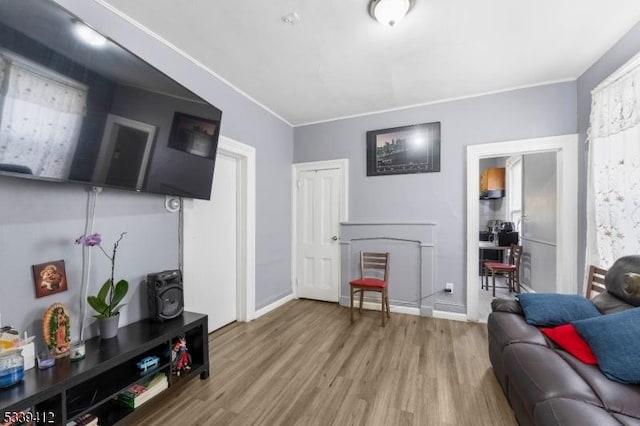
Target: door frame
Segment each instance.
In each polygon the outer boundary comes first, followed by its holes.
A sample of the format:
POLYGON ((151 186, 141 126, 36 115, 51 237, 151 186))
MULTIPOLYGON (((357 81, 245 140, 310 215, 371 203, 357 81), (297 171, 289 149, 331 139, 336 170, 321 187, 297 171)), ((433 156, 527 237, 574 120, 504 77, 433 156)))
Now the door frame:
MULTIPOLYGON (((256 199, 256 159, 255 148, 224 136, 220 134, 216 155, 223 155, 237 159, 237 185, 236 224, 237 229, 236 238, 236 321, 247 322, 255 319, 255 279, 256 199)), ((186 234, 184 222, 183 224, 182 235, 186 234)), ((186 199, 185 204, 193 200, 186 199)))
MULTIPOLYGON (((506 186, 505 197, 507 216, 508 221, 514 222, 513 217, 510 215, 513 211, 513 198, 509 189, 512 185, 512 175, 509 171, 513 164, 520 163, 521 172, 520 181, 521 185, 520 190, 521 201, 520 206, 520 213, 523 217, 522 200, 522 195, 523 155, 521 154, 517 154, 511 156, 507 158, 505 166, 506 170, 506 175, 505 184, 506 186)), ((518 228, 518 224, 516 222, 516 231, 521 231, 518 228)))
POLYGON ((237 244, 236 299, 237 303, 236 310, 238 321, 247 322, 255 319, 255 256, 256 234, 256 151, 254 147, 244 144, 225 136, 220 135, 217 152, 237 159, 237 244))
POLYGON ((479 160, 485 158, 552 151, 557 153, 557 176, 558 180, 556 225, 557 233, 556 268, 556 291, 560 293, 577 294, 577 253, 578 169, 578 134, 556 136, 473 145, 467 146, 467 247, 466 256, 467 276, 466 280, 467 294, 467 321, 478 321, 479 288, 477 288, 478 280, 477 274, 479 258, 478 247, 479 223, 479 190, 478 179, 480 175, 479 160))
MULTIPOLYGON (((332 160, 296 163, 292 164, 291 175, 291 185, 292 203, 291 207, 292 217, 292 228, 291 245, 292 249, 291 268, 291 285, 293 297, 298 299, 297 270, 297 193, 298 183, 297 176, 299 172, 308 171, 338 169, 340 172, 340 185, 342 193, 340 199, 340 223, 348 221, 349 179, 349 159, 336 159, 332 160)), ((337 290, 338 302, 340 299, 341 285, 338 281, 337 290)), ((340 279, 341 273, 340 268, 342 264, 338 263, 338 279, 340 279)))
POLYGON ((105 183, 111 166, 112 158, 116 143, 115 139, 112 136, 115 130, 116 125, 130 128, 144 132, 147 134, 143 156, 141 160, 136 183, 136 191, 141 189, 151 152, 151 148, 156 134, 157 127, 150 124, 109 113, 105 125, 97 162, 99 166, 94 170, 93 180, 98 183, 105 183), (109 159, 108 164, 105 159, 109 159))

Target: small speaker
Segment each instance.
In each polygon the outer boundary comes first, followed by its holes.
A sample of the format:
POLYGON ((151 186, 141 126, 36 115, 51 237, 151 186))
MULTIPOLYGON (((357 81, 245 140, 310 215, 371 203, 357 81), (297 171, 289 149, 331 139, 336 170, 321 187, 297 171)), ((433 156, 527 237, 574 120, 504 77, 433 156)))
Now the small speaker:
POLYGON ((149 313, 152 320, 161 321, 177 317, 182 314, 184 307, 184 300, 182 275, 180 270, 169 270, 160 272, 148 274, 146 280, 147 286, 149 313))

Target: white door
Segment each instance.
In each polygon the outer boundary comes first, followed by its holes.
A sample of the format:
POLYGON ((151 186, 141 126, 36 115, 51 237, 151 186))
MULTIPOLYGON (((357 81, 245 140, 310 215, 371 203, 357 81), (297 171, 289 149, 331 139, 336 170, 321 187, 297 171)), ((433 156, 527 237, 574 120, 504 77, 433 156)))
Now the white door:
POLYGON ((297 175, 296 220, 297 253, 296 260, 296 278, 298 297, 327 301, 337 302, 339 298, 340 284, 340 251, 338 239, 341 216, 341 169, 321 169, 319 170, 299 170, 297 175))
POLYGON ((208 314, 209 333, 237 319, 237 230, 238 162, 235 158, 218 153, 216 160, 211 200, 193 200, 193 203, 185 203, 184 214, 184 254, 185 310, 208 314))
POLYGON ((557 210, 557 167, 556 152, 544 152, 542 153, 526 154, 523 159, 523 192, 522 199, 523 217, 521 239, 523 250, 523 260, 521 268, 521 278, 524 284, 530 287, 537 292, 556 292, 556 266, 557 232, 556 226, 557 210))
POLYGON ((507 183, 506 187, 507 203, 507 213, 506 220, 514 223, 516 229, 515 230, 520 232, 522 219, 522 176, 523 172, 522 167, 523 162, 521 154, 507 159, 506 164, 506 177, 507 183))

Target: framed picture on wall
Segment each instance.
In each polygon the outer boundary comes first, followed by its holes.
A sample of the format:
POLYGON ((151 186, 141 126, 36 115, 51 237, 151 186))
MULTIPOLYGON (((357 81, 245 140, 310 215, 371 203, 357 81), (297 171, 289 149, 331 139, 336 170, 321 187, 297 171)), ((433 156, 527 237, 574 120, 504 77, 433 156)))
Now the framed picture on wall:
POLYGON ((57 260, 34 265, 32 265, 36 298, 39 298, 53 294, 59 293, 67 290, 67 280, 64 260, 57 260))
POLYGON ((179 112, 175 112, 168 144, 169 147, 191 154, 208 158, 215 158, 219 131, 219 122, 214 120, 194 116, 179 112))
POLYGON ((386 129, 368 131, 366 135, 367 141, 367 176, 440 172, 440 147, 441 139, 440 122, 433 122, 386 129))

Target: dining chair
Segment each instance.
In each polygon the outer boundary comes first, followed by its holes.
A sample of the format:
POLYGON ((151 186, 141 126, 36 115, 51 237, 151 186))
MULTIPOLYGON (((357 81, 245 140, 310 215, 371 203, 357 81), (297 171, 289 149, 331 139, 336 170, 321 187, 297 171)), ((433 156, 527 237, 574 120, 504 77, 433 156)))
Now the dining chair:
POLYGON ((364 291, 377 292, 381 294, 381 323, 384 328, 385 324, 385 316, 390 319, 388 292, 388 275, 389 253, 360 252, 360 278, 349 282, 350 290, 350 312, 351 322, 354 323, 354 297, 359 293, 360 305, 358 310, 361 315, 363 302, 364 291))
POLYGON ((493 297, 496 297, 496 289, 495 280, 496 274, 506 275, 509 291, 515 291, 520 294, 520 285, 519 272, 522 255, 522 246, 513 244, 510 246, 508 263, 490 262, 485 262, 485 282, 487 290, 489 289, 489 272, 491 272, 492 277, 493 297))
POLYGON ((607 270, 597 267, 593 265, 590 265, 587 281, 585 295, 587 299, 591 299, 594 295, 594 293, 602 293, 606 291, 605 282, 605 277, 607 270))

